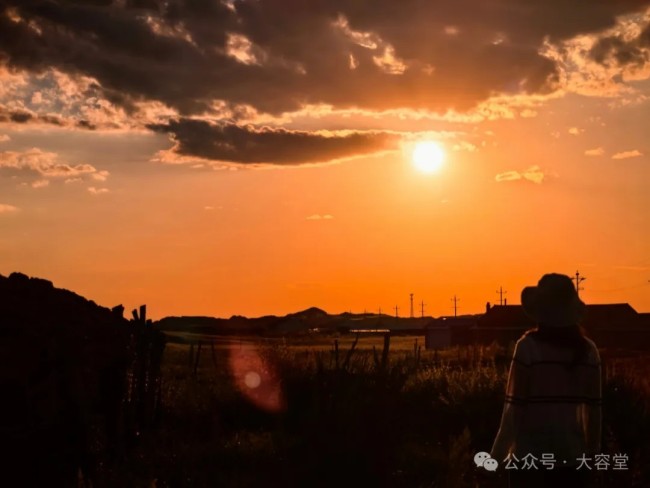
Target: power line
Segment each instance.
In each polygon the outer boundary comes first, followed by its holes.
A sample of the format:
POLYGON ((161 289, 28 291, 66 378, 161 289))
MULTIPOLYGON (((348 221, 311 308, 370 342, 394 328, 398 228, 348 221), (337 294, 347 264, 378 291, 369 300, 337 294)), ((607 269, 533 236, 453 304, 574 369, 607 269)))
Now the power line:
POLYGON ((454 297, 451 299, 454 303, 453 307, 454 311, 454 317, 458 316, 457 315, 457 302, 461 300, 457 298, 455 294, 454 297))
POLYGON ((496 293, 499 294, 499 301, 500 305, 503 305, 503 295, 508 293, 506 292, 508 291, 503 290, 501 286, 500 286, 496 293))
POLYGON ((579 271, 576 271, 575 277, 571 280, 575 280, 575 284, 576 292, 579 297, 579 292, 585 288, 580 287, 580 283, 585 280, 586 280, 586 277, 580 275, 579 271))
POLYGON ((649 282, 645 282, 634 285, 619 287, 607 289, 595 289, 595 290, 590 288, 590 293, 595 293, 593 292, 599 293, 617 291, 632 289, 648 286, 650 282, 650 280, 647 281, 649 282))

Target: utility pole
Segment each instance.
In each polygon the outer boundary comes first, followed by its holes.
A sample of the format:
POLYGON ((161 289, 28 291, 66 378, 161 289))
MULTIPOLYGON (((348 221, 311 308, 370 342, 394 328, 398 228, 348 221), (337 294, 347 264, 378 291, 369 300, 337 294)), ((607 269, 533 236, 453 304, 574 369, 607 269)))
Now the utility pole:
POLYGON ((498 289, 496 293, 499 294, 499 303, 500 305, 504 305, 503 296, 505 294, 507 294, 507 291, 503 290, 501 286, 500 285, 499 291, 498 289))
POLYGON ((378 310, 378 313, 381 317, 382 312, 381 309, 381 305, 378 310))
POLYGON ((398 312, 399 308, 396 304, 395 309, 395 317, 397 318, 399 317, 398 312))
POLYGON ((452 299, 452 300, 454 303, 453 307, 454 309, 454 317, 458 316, 457 315, 457 302, 461 300, 457 298, 455 294, 454 296, 452 299))
POLYGON ((424 310, 425 304, 423 300, 422 299, 420 306, 421 304, 421 316, 423 319, 424 315, 424 310))
POLYGON ((586 280, 586 277, 580 275, 579 271, 576 271, 575 277, 571 279, 576 281, 575 282, 575 286, 577 295, 579 296, 579 292, 585 288, 580 287, 580 283, 585 280, 586 280))
POLYGON ((414 294, 412 293, 410 293, 410 318, 414 318, 414 307, 413 302, 414 294))

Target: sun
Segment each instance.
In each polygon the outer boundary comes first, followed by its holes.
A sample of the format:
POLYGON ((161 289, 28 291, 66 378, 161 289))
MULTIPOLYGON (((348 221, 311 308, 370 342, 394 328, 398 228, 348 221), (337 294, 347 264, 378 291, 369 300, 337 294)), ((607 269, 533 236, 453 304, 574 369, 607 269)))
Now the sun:
POLYGON ((416 142, 412 155, 412 159, 413 163, 418 170, 425 173, 432 173, 436 172, 441 168, 445 158, 445 153, 441 146, 437 143, 433 141, 422 141, 417 143, 416 142))

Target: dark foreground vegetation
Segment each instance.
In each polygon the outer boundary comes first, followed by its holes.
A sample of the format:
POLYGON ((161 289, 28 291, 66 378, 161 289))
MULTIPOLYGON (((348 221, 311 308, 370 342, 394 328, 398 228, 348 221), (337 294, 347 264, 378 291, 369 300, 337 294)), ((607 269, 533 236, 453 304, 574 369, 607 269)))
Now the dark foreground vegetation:
MULTIPOLYGON (((297 338, 222 338, 212 345, 205 336, 201 355, 198 345, 166 343, 156 326, 147 321, 144 306, 127 321, 121 308, 105 309, 73 293, 54 288, 51 283, 17 274, 0 278, 0 425, 1 469, 0 486, 72 486, 80 467, 84 484, 98 488, 207 487, 301 487, 362 486, 385 487, 506 487, 504 470, 491 473, 473 466, 474 453, 490 448, 499 425, 510 353, 499 346, 458 348, 439 352, 422 350, 422 338, 387 336, 347 336, 307 334, 297 338)), ((628 470, 598 472, 595 487, 650 487, 650 367, 647 356, 629 355, 603 349, 604 401, 603 454, 627 454, 628 470)))
MULTIPOLYGON (((113 465, 103 464, 98 471, 95 486, 243 487, 270 486, 369 486, 442 487, 506 486, 505 473, 478 471, 472 461, 475 452, 490 449, 501 414, 507 364, 500 348, 466 348, 438 353, 401 348, 384 355, 382 349, 363 348, 363 338, 351 354, 349 345, 328 351, 282 345, 234 345, 203 356, 196 370, 188 364, 188 347, 168 345, 163 366, 163 413, 159 429, 142 439, 128 457, 113 465)), ((604 392, 604 453, 627 453, 629 471, 599 471, 596 486, 650 487, 650 368, 644 358, 606 357, 604 392)))

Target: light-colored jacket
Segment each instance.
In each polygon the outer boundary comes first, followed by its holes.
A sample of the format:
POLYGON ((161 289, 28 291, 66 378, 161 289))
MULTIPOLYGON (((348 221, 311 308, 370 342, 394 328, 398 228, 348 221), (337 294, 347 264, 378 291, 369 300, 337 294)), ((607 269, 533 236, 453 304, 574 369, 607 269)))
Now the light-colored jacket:
POLYGON ((491 456, 501 464, 509 454, 520 460, 529 453, 541 460, 543 454, 552 455, 558 466, 571 466, 579 464, 578 458, 583 456, 592 457, 600 451, 602 412, 602 394, 600 357, 596 345, 587 338, 588 350, 583 359, 570 369, 574 351, 538 340, 532 335, 526 335, 517 342, 510 367, 503 412, 500 427, 491 450, 491 456))

